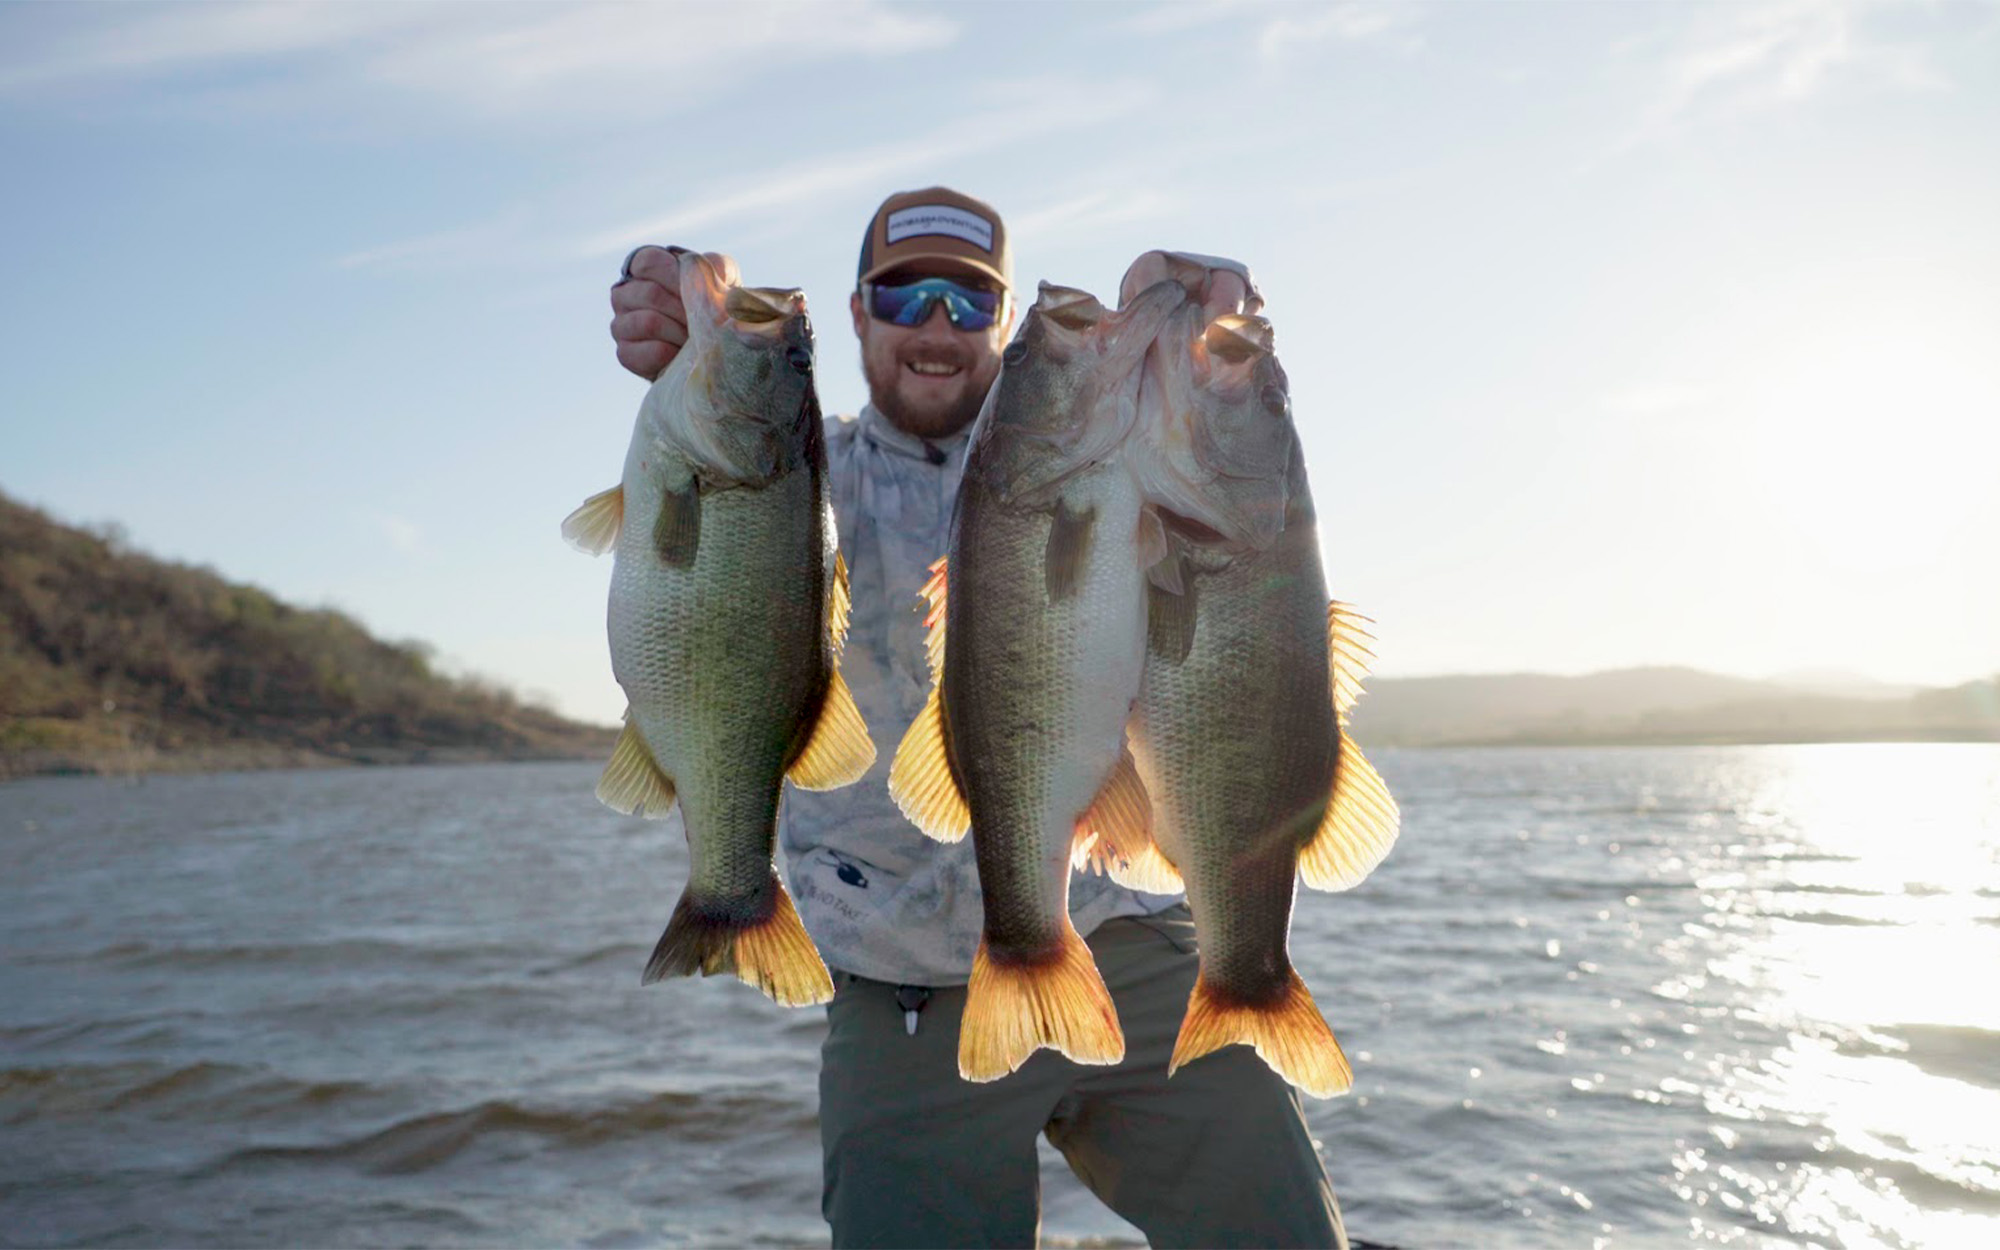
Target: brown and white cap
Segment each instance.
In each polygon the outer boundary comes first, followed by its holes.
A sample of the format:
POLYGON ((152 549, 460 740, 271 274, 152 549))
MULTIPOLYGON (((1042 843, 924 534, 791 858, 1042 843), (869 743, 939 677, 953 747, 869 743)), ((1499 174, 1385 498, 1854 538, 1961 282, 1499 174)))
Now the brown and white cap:
POLYGON ((985 202, 946 188, 935 187, 892 195, 878 208, 863 239, 858 268, 858 282, 868 282, 894 269, 915 263, 947 272, 954 269, 997 281, 1010 290, 1012 285, 1011 251, 1000 216, 985 202))

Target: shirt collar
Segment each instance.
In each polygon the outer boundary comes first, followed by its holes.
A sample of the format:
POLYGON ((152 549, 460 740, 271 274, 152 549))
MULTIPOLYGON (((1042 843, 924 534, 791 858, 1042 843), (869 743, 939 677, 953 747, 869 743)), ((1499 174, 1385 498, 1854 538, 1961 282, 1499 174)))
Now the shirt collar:
POLYGON ((858 418, 861 430, 875 445, 903 457, 936 465, 948 464, 961 453, 969 436, 969 431, 961 431, 943 439, 927 440, 898 429, 870 402, 862 408, 858 418))

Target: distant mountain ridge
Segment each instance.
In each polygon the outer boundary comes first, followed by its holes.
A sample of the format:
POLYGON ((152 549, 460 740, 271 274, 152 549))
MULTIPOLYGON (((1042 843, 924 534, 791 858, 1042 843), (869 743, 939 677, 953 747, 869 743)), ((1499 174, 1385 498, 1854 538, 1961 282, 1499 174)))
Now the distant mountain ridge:
POLYGON ((1811 693, 1790 681, 1756 681, 1681 667, 1646 667, 1575 676, 1513 674, 1371 679, 1353 714, 1355 736, 1365 743, 1388 745, 1488 745, 1649 744, 1887 740, 2000 741, 2000 678, 1905 694, 1884 686, 1885 693, 1859 697, 1811 693))
POLYGON ((135 771, 438 760, 557 758, 608 754, 614 734, 525 704, 492 684, 433 673, 425 646, 383 642, 340 612, 298 608, 206 570, 126 551, 114 532, 73 528, 0 494, 0 778, 37 772, 135 771))

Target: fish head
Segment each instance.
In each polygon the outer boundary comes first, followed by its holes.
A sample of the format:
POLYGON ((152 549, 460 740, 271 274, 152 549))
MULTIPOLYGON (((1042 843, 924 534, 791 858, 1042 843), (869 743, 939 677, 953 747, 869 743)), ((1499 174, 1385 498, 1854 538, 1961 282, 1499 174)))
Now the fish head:
POLYGON ((760 484, 802 463, 812 424, 820 419, 814 381, 814 340, 802 290, 745 286, 727 256, 689 254, 681 258, 682 294, 690 336, 682 354, 688 358, 671 438, 687 452, 706 479, 721 485, 760 484))
POLYGON ((1142 388, 1142 454, 1136 457, 1142 486, 1152 501, 1210 540, 1265 551, 1284 529, 1293 499, 1298 458, 1286 376, 1274 353, 1271 324, 1260 316, 1226 312, 1211 318, 1192 303, 1164 327, 1149 353, 1142 388))
POLYGON ((1002 366, 974 434, 981 474, 1010 502, 1031 504, 1073 473, 1108 458, 1136 425, 1139 371, 1149 344, 1173 311, 1187 302, 1186 291, 1176 283, 1162 282, 1115 311, 1087 292, 1043 282, 1020 330, 1002 354, 1002 366))

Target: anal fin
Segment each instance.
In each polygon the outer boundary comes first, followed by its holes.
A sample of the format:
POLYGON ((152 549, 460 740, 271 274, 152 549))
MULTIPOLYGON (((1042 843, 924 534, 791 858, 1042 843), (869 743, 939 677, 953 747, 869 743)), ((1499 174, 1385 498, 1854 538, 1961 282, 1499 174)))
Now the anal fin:
POLYGON ((764 992, 782 1006, 808 1006, 832 999, 831 979, 786 890, 773 874, 768 886, 769 905, 763 916, 745 916, 732 909, 704 907, 690 892, 683 894, 646 967, 641 983, 650 984, 668 977, 728 973, 764 992))
POLYGON ((1015 1071, 1037 1048, 1052 1047, 1079 1064, 1113 1064, 1122 1061, 1126 1047, 1113 1002, 1088 947, 1064 917, 1061 940, 1046 959, 1023 962, 994 960, 983 938, 976 954, 960 1026, 959 1067, 961 1077, 977 1083, 997 1079, 1015 1071))
POLYGON ((1195 1059, 1232 1044, 1249 1044, 1266 1064, 1302 1092, 1325 1099, 1352 1088, 1352 1069, 1301 978, 1292 970, 1284 993, 1277 1002, 1260 1006, 1238 1004, 1213 989, 1204 976, 1197 978, 1168 1070, 1170 1075, 1195 1059))
POLYGON ((614 546, 623 523, 624 497, 622 484, 590 496, 563 521, 561 529, 563 537, 577 549, 591 555, 603 554, 614 546))
POLYGON ((812 733, 788 769, 787 776, 795 785, 808 790, 831 790, 859 780, 873 764, 877 753, 855 701, 837 666, 829 670, 826 688, 812 733))
POLYGON ((674 784, 659 767, 628 710, 623 729, 595 790, 596 797, 608 807, 623 814, 657 819, 667 816, 675 803, 676 795, 674 784))
POLYGON ((1347 889, 1359 884, 1390 851, 1399 830, 1399 810, 1385 783, 1344 729, 1340 735, 1339 752, 1327 811, 1312 840, 1302 849, 1299 859, 1300 879, 1311 888, 1330 891, 1347 889))
POLYGON ((1151 801, 1128 749, 1121 749, 1119 761, 1092 804, 1076 821, 1072 863, 1075 868, 1105 873, 1129 888, 1154 893, 1175 893, 1184 887, 1178 870, 1161 851, 1153 835, 1151 801))

